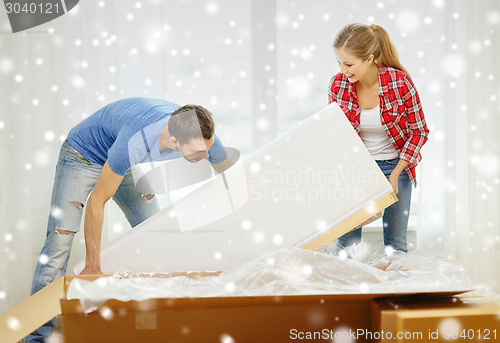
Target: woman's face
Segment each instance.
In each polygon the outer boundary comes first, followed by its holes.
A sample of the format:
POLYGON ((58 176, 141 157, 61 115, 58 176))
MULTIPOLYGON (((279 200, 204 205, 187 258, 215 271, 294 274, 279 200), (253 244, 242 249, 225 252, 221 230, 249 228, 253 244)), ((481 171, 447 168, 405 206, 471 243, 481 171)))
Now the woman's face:
POLYGON ((353 83, 362 79, 366 74, 370 65, 373 60, 373 56, 370 56, 367 60, 363 60, 351 54, 346 48, 342 47, 343 48, 335 49, 335 53, 338 61, 341 72, 342 73, 347 76, 349 81, 353 83))

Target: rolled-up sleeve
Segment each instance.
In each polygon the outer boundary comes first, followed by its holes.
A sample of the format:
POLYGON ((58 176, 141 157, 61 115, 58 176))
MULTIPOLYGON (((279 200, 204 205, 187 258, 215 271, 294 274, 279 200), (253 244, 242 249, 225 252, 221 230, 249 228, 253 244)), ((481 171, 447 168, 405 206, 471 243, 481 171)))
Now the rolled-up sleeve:
POLYGON ((418 93, 413 83, 409 77, 405 77, 404 82, 404 93, 403 98, 407 116, 407 120, 409 128, 409 136, 404 145, 400 151, 400 158, 407 161, 411 164, 418 162, 419 154, 420 150, 427 140, 429 133, 420 101, 418 93))

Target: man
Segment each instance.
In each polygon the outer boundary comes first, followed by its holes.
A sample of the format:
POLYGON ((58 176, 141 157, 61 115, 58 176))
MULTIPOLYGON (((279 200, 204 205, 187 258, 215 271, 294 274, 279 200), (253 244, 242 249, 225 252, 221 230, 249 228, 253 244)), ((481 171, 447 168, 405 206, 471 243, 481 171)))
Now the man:
MULTIPOLYGON (((198 105, 187 105, 182 107, 164 100, 144 98, 126 98, 112 103, 102 108, 74 127, 69 134, 61 149, 54 182, 46 239, 37 264, 32 285, 32 295, 56 279, 65 275, 74 236, 79 230, 82 213, 85 207, 84 229, 86 249, 86 265, 81 274, 102 274, 100 263, 100 247, 105 203, 112 197, 124 213, 131 226, 134 227, 158 211, 158 207, 154 199, 154 194, 142 194, 136 189, 131 167, 140 163, 182 157, 191 162, 197 162, 207 158, 217 172, 221 172, 231 165, 220 140, 214 133, 214 125, 210 111, 198 105)), ((53 319, 24 339, 24 342, 41 342, 52 333, 54 323, 53 319)))

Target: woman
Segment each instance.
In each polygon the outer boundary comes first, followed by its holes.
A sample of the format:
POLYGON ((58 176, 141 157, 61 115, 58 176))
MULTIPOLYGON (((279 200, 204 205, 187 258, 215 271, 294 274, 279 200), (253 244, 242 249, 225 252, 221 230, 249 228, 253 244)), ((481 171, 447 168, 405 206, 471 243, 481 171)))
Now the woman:
MULTIPOLYGON (((392 43, 386 30, 377 25, 349 24, 338 33, 333 44, 341 72, 332 77, 329 88, 329 103, 337 102, 388 179, 399 200, 383 212, 384 244, 400 251, 407 252, 406 234, 410 208, 412 185, 416 186, 415 167, 421 159, 420 149, 427 140, 428 131, 417 91, 408 73, 399 61, 396 50, 392 43)), ((361 227, 339 238, 337 246, 342 248, 361 241, 361 227)))

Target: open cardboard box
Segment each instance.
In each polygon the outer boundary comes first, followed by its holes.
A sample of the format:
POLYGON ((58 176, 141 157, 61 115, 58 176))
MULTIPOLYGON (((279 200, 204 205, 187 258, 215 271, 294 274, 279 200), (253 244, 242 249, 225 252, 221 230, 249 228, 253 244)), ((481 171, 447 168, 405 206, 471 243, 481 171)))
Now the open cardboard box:
MULTIPOLYGON (((61 315, 62 331, 65 342, 134 342, 156 340, 163 342, 233 342, 223 338, 231 336, 235 342, 274 342, 287 341, 294 331, 298 337, 304 332, 318 330, 341 330, 345 327, 370 329, 370 300, 385 295, 377 294, 337 295, 264 296, 252 297, 185 298, 168 298, 123 302, 111 299, 103 305, 100 310, 89 314, 85 314, 78 300, 66 300, 66 293, 70 282, 75 278, 94 280, 104 275, 88 275, 84 276, 67 276, 60 278, 16 306, 0 317, 0 343, 15 343, 54 317, 61 315), (107 313, 113 313, 113 319, 105 319, 107 313)), ((378 213, 396 201, 397 197, 391 192, 369 206, 346 219, 334 228, 317 237, 303 248, 310 250, 319 250, 353 228, 373 218, 374 213, 378 213)), ((213 272, 188 273, 175 273, 171 276, 186 275, 192 277, 213 275, 213 272)))
MULTIPOLYGON (((288 342, 292 340, 309 339, 314 337, 331 342, 333 337, 350 337, 359 330, 370 331, 373 326, 371 308, 372 300, 390 297, 420 296, 443 297, 450 297, 457 292, 449 292, 414 294, 357 294, 221 297, 199 298, 161 298, 124 302, 116 300, 108 300, 95 311, 85 315, 79 300, 67 300, 66 295, 70 282, 75 278, 94 280, 103 275, 89 275, 87 276, 67 276, 57 280, 19 305, 2 317, 0 322, 1 342, 16 342, 36 328, 57 315, 61 315, 62 334, 65 342, 77 343, 84 342, 147 342, 151 341, 172 342, 288 342)), ((218 273, 175 273, 171 276, 184 275, 197 278, 218 273)), ((370 342, 363 334, 358 335, 356 342, 370 342)))
POLYGON ((469 342, 500 342, 500 307, 498 303, 486 298, 463 296, 457 297, 425 298, 400 298, 372 299, 372 327, 371 331, 379 333, 372 341, 377 343, 398 342, 448 342, 452 341, 469 342))
MULTIPOLYGON (((138 342, 145 341, 178 342, 231 342, 230 337, 236 342, 274 342, 289 341, 291 336, 299 337, 307 332, 326 330, 325 335, 347 328, 370 328, 370 300, 377 297, 386 296, 380 294, 332 295, 267 296, 249 297, 185 298, 166 298, 124 302, 109 300, 96 312, 85 314, 78 300, 66 300, 66 293, 70 282, 75 278, 94 280, 103 275, 89 275, 85 276, 67 276, 60 278, 16 306, 0 317, 0 343, 15 343, 54 317, 61 315, 62 331, 65 342, 77 343, 82 342, 138 342), (113 314, 112 319, 105 319, 109 313, 113 314)), ((334 228, 325 232, 302 248, 310 250, 319 250, 353 228, 371 219, 374 215, 398 200, 394 194, 390 193, 345 220, 334 228)), ((184 275, 192 277, 213 275, 213 272, 187 273, 169 273, 173 276, 184 275)), ((446 292, 441 295, 451 295, 446 292)))
MULTIPOLYGON (((266 253, 285 247, 298 247, 317 251, 374 216, 397 200, 389 183, 369 154, 338 105, 332 104, 306 120, 289 133, 260 149, 239 164, 241 169, 232 168, 178 201, 175 206, 192 211, 182 217, 199 219, 205 224, 192 230, 184 230, 186 225, 169 216, 169 209, 163 210, 101 250, 101 265, 106 273, 112 273, 123 268, 132 271, 170 272, 182 270, 229 270, 266 253), (300 186, 307 190, 342 192, 349 187, 360 192, 360 198, 339 197, 283 200, 261 199, 241 185, 257 186, 258 190, 296 190, 297 183, 294 179, 266 178, 266 174, 279 175, 284 171, 294 172, 333 173, 337 178, 325 183, 312 178, 300 186), (203 203, 197 200, 201 195, 218 193, 231 200, 242 198, 239 209, 234 203, 221 218, 204 217, 203 203), (242 222, 252 219, 252 227, 242 231, 242 222), (203 217, 190 217, 192 213, 203 217)), ((62 315, 62 329, 65 340, 70 343, 87 342, 140 342, 145 341, 190 342, 279 342, 307 338, 307 332, 321 335, 331 342, 331 334, 347 334, 348 330, 367 329, 371 327, 370 300, 394 294, 309 295, 199 298, 166 298, 124 302, 109 300, 98 311, 85 315, 78 300, 66 300, 67 285, 75 277, 67 276, 55 281, 0 317, 1 342, 16 342, 55 316, 62 315)), ((450 296, 450 291, 433 295, 450 296)), ((90 280, 99 276, 85 276, 90 280)), ((211 201, 219 207, 221 202, 211 201)))

